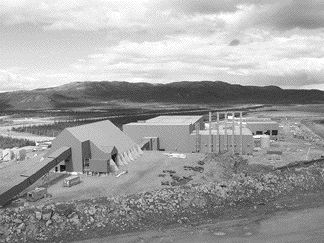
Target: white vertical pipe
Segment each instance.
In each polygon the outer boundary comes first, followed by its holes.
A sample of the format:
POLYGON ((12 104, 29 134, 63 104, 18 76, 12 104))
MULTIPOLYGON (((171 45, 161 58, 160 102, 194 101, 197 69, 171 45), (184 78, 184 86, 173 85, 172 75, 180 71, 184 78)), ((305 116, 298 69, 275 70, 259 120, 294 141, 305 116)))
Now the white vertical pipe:
POLYGON ((232 153, 235 154, 235 150, 234 145, 235 144, 234 137, 235 123, 235 119, 234 121, 235 116, 235 112, 233 112, 232 115, 233 120, 232 121, 232 153))
POLYGON ((228 121, 227 116, 227 112, 225 112, 225 128, 224 126, 225 130, 225 134, 224 139, 225 150, 228 151, 228 144, 227 129, 227 125, 228 121))
POLYGON ((242 112, 240 112, 240 155, 243 155, 243 141, 242 126, 242 112))
POLYGON ((199 124, 197 123, 195 127, 196 129, 196 152, 200 152, 200 148, 199 133, 199 124))
POLYGON ((209 138, 208 142, 209 148, 209 153, 212 153, 212 131, 211 133, 212 129, 211 127, 212 125, 212 114, 213 113, 209 112, 209 138))
POLYGON ((220 137, 219 122, 219 114, 217 111, 217 121, 216 125, 217 127, 217 131, 218 139, 216 139, 216 143, 217 143, 219 144, 216 144, 217 150, 217 151, 219 154, 221 149, 220 146, 220 137))

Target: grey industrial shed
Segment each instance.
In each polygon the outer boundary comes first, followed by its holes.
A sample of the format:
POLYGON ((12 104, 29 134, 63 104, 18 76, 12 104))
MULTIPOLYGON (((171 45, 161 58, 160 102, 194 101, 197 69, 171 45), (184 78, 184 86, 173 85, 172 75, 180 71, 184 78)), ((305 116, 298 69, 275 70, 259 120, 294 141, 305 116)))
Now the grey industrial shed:
POLYGON ((91 168, 103 168, 102 163, 109 163, 112 160, 117 163, 118 158, 122 157, 123 158, 127 157, 135 151, 140 151, 139 146, 129 137, 125 134, 111 122, 108 120, 97 122, 79 126, 64 129, 53 141, 52 146, 52 150, 55 150, 60 147, 65 146, 71 147, 72 153, 71 158, 65 161, 65 167, 66 171, 84 172, 85 168, 90 166, 91 163, 101 163, 101 165, 97 166, 92 164, 91 168))
POLYGON ((123 125, 123 131, 135 141, 138 143, 142 143, 143 141, 148 139, 153 138, 157 141, 157 149, 169 151, 188 152, 193 152, 191 137, 191 134, 194 130, 196 125, 198 125, 200 129, 203 129, 203 116, 159 116, 148 120, 135 123, 131 123, 123 125))

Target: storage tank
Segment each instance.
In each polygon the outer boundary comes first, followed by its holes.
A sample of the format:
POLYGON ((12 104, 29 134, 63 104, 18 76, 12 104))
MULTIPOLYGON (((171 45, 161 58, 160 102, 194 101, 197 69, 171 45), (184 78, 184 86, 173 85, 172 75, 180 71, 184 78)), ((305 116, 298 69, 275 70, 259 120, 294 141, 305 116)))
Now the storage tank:
POLYGON ((268 135, 264 135, 262 136, 261 137, 261 148, 265 149, 270 147, 270 136, 268 135))

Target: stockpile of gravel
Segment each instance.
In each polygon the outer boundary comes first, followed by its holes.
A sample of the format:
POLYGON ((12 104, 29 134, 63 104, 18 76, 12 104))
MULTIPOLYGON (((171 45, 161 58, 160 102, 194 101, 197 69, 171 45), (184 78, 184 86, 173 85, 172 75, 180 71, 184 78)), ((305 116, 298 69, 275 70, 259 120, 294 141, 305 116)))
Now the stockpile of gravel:
POLYGON ((242 173, 234 175, 232 179, 219 183, 210 183, 202 185, 166 188, 156 191, 113 198, 100 198, 91 200, 75 201, 68 203, 59 203, 40 206, 30 206, 2 209, 0 213, 0 242, 35 241, 56 241, 98 237, 106 235, 127 232, 136 230, 169 225, 179 223, 189 223, 210 217, 215 217, 226 208, 261 204, 280 195, 299 191, 320 190, 324 189, 324 172, 323 165, 315 164, 305 168, 298 168, 282 171, 275 171, 263 174, 246 175, 242 173))

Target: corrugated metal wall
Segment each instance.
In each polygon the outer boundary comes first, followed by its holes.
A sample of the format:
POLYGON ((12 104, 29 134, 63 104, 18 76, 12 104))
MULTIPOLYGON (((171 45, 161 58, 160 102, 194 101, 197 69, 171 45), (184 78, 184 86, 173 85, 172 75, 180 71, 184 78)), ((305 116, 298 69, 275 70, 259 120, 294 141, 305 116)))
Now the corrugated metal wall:
MULTIPOLYGON (((221 135, 220 137, 217 135, 212 135, 212 138, 213 152, 218 153, 219 151, 221 152, 225 152, 226 150, 226 139, 225 135, 221 135)), ((242 136, 243 144, 243 154, 249 154, 253 152, 254 143, 252 135, 244 135, 242 136)), ((208 151, 208 142, 209 138, 208 134, 204 135, 200 135, 200 142, 201 140, 200 146, 201 144, 200 152, 205 153, 209 152, 208 151)), ((234 135, 234 149, 235 153, 239 153, 240 151, 240 136, 238 135, 234 135)), ((228 151, 232 151, 232 136, 230 132, 227 136, 228 144, 228 151)), ((196 135, 197 134, 192 134, 191 139, 193 144, 195 143, 196 135)))
POLYGON ((98 172, 107 173, 109 172, 109 164, 107 160, 91 159, 90 160, 90 168, 89 166, 90 171, 94 172, 98 172))
POLYGON ((60 148, 60 147, 65 146, 71 147, 72 150, 71 163, 66 163, 66 171, 71 172, 75 171, 78 172, 83 172, 82 155, 82 146, 81 142, 74 137, 71 133, 66 130, 64 130, 55 138, 57 139, 53 140, 51 151, 53 151, 60 148))
POLYGON ((129 125, 127 124, 123 126, 123 131, 135 141, 139 142, 145 137, 159 137, 159 148, 168 151, 189 152, 193 152, 191 143, 190 138, 190 125, 150 125, 148 124, 144 125, 140 123, 134 125, 129 125))

